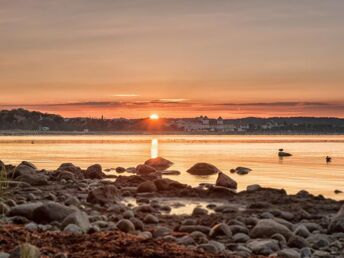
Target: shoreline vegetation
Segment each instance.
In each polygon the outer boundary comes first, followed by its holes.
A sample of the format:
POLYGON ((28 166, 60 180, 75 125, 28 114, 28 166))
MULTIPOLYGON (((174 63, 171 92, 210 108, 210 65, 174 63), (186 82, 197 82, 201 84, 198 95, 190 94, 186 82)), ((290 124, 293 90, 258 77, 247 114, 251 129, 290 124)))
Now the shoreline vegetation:
MULTIPOLYGON (((61 258, 72 257, 237 257, 279 257, 286 258, 308 257, 321 258, 344 257, 344 200, 338 201, 326 198, 321 195, 315 196, 301 188, 297 194, 289 195, 282 189, 265 188, 256 184, 248 186, 246 190, 237 192, 238 184, 227 174, 222 172, 212 164, 198 163, 188 169, 186 173, 205 176, 217 173, 217 180, 212 184, 204 184, 194 187, 164 177, 173 162, 159 157, 130 168, 117 167, 114 173, 107 173, 99 163, 83 169, 71 163, 64 163, 54 170, 39 169, 32 163, 24 161, 17 165, 0 163, 7 175, 0 178, 7 184, 0 197, 0 257, 28 257, 32 258, 47 257, 61 258), (129 176, 122 175, 123 172, 130 172, 129 176), (24 256, 23 251, 31 256, 24 256), (184 212, 175 212, 180 209, 184 212)), ((248 176, 249 169, 240 167, 235 172, 248 176)))

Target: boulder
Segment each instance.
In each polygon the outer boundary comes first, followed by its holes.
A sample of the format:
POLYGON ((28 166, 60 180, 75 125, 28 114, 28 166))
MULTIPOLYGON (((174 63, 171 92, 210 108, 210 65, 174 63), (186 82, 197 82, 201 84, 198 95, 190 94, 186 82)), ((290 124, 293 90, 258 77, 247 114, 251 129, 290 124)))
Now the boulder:
POLYGON ((32 203, 28 203, 22 204, 12 207, 6 215, 9 217, 22 216, 30 220, 32 220, 32 216, 35 209, 42 206, 44 204, 41 202, 36 202, 32 203))
POLYGON ((249 242, 248 241, 247 247, 252 250, 253 253, 257 255, 262 255, 267 256, 271 254, 280 250, 280 248, 278 242, 278 241, 270 239, 260 239, 256 240, 253 240, 249 242))
POLYGON ((39 224, 48 224, 54 221, 61 222, 68 216, 76 211, 75 209, 65 206, 55 202, 50 201, 36 208, 32 213, 32 220, 39 224))
POLYGON ((258 184, 251 184, 253 185, 249 185, 246 187, 246 191, 249 192, 254 192, 261 189, 262 187, 258 184))
POLYGON ((329 225, 328 228, 329 233, 334 233, 339 232, 344 233, 344 204, 339 211, 337 213, 331 220, 329 225))
POLYGON ((156 192, 157 190, 156 184, 154 182, 150 181, 148 181, 141 183, 137 188, 137 193, 143 193, 152 192, 156 192))
POLYGON ((203 216, 208 214, 208 210, 201 207, 196 207, 193 209, 192 216, 203 216))
POLYGON ((193 175, 200 175, 202 176, 207 175, 211 175, 216 174, 221 172, 218 168, 211 164, 207 163, 197 163, 187 170, 187 172, 193 175))
POLYGON ((65 218, 62 222, 62 227, 64 228, 71 224, 77 225, 83 232, 87 232, 91 226, 88 216, 85 212, 81 211, 76 211, 65 217, 65 218))
POLYGON ((115 186, 109 185, 105 185, 107 186, 102 186, 94 189, 89 192, 87 198, 87 202, 95 204, 97 203, 103 205, 107 203, 116 202, 118 201, 119 192, 117 188, 115 186))
POLYGON ((69 224, 65 227, 64 227, 63 231, 68 233, 77 234, 81 234, 85 232, 77 225, 73 224, 69 224))
POLYGON ((300 254, 295 250, 290 248, 286 249, 284 249, 279 251, 277 254, 279 258, 301 258, 300 254))
POLYGON ((147 214, 144 218, 143 221, 144 223, 149 224, 155 224, 159 223, 159 219, 155 216, 151 214, 147 214))
POLYGON ((13 174, 11 176, 12 178, 16 178, 23 175, 30 175, 35 173, 36 171, 36 169, 31 166, 27 164, 22 162, 22 163, 18 165, 15 169, 13 174))
POLYGON ((225 237, 231 238, 232 236, 232 232, 230 228, 227 224, 223 223, 219 223, 212 227, 209 233, 209 237, 214 238, 216 238, 218 236, 227 236, 225 237))
POLYGON ((88 169, 84 172, 85 178, 92 179, 101 179, 105 177, 105 174, 103 173, 101 165, 97 164, 95 164, 91 166, 87 168, 88 169))
POLYGON ((46 177, 41 175, 29 174, 23 174, 23 175, 16 177, 15 180, 18 181, 24 182, 29 184, 33 186, 37 186, 48 185, 48 182, 46 177))
POLYGON ((73 173, 77 178, 82 179, 84 178, 84 174, 82 172, 81 168, 74 165, 75 164, 69 163, 64 163, 62 164, 61 164, 57 170, 60 171, 67 171, 73 173))
POLYGON ((292 235, 292 232, 285 226, 279 223, 272 219, 263 219, 258 222, 256 226, 251 230, 250 235, 251 238, 269 238, 273 235, 278 233, 282 235, 287 239, 292 235))
POLYGON ((225 174, 221 172, 218 175, 215 185, 218 186, 226 187, 232 189, 237 189, 237 182, 235 181, 231 178, 225 174))
POLYGON ((182 173, 180 171, 176 170, 165 170, 160 172, 162 173, 160 174, 165 175, 179 175, 182 173))
POLYGON ((55 177, 56 176, 58 180, 63 180, 61 179, 75 181, 75 177, 73 173, 68 171, 58 171, 55 173, 55 177))
POLYGON ((211 240, 207 243, 201 244, 196 248, 199 249, 209 252, 214 253, 219 253, 224 251, 225 249, 225 245, 219 242, 211 240))
POLYGON ((170 161, 161 157, 156 157, 158 158, 152 158, 147 160, 144 164, 154 168, 159 171, 165 170, 172 166, 173 164, 174 163, 170 161))
POLYGON ((130 220, 126 219, 122 219, 116 224, 117 228, 123 232, 128 233, 135 231, 135 227, 133 223, 130 220))

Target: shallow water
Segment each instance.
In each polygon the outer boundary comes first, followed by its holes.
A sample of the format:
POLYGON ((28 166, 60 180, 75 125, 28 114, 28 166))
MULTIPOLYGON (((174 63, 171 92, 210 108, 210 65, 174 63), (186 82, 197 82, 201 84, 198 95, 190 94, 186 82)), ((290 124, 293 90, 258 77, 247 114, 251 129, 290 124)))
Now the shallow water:
POLYGON ((57 136, 0 136, 0 159, 7 163, 16 164, 25 159, 34 163, 40 168, 54 169, 64 162, 72 162, 84 168, 95 163, 101 163, 104 169, 120 166, 126 167, 135 166, 149 158, 157 155, 167 158, 176 164, 170 168, 182 171, 180 176, 168 176, 172 179, 195 186, 201 183, 214 183, 217 175, 203 177, 190 175, 185 171, 196 162, 210 162, 228 174, 230 169, 239 166, 249 167, 254 170, 246 176, 230 175, 238 182, 239 190, 244 189, 247 185, 257 183, 264 186, 286 189, 290 193, 295 193, 302 188, 316 194, 320 194, 337 199, 344 199, 344 194, 335 195, 333 191, 337 189, 344 190, 344 136, 218 136, 212 135, 206 136, 184 135, 132 135, 66 136, 61 135, 57 136), (294 155, 281 160, 277 156, 277 151, 280 147, 294 155), (325 158, 328 154, 334 160, 326 165, 325 158))

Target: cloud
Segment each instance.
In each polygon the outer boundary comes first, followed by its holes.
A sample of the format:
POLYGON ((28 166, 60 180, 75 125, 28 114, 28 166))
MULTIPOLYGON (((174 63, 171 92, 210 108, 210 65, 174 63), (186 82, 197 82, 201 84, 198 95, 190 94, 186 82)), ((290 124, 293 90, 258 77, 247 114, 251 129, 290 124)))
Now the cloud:
POLYGON ((136 97, 140 95, 134 94, 116 94, 111 96, 118 97, 136 97))

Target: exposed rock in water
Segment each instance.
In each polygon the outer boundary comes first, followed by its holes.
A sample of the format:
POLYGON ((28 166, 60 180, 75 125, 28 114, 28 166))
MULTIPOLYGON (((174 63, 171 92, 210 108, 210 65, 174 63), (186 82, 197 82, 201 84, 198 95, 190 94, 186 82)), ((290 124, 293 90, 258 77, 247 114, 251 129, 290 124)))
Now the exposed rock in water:
POLYGON ((103 173, 101 165, 97 164, 95 164, 91 166, 87 168, 88 169, 84 172, 85 178, 94 179, 101 179, 105 177, 105 174, 103 173))
POLYGON ((245 175, 252 171, 252 169, 245 167, 237 167, 236 169, 235 167, 235 172, 239 175, 245 175))
POLYGON ((114 170, 118 173, 123 173, 127 170, 123 167, 118 167, 114 170))
POLYGON ((97 203, 103 205, 107 203, 117 202, 118 200, 119 193, 118 189, 114 186, 110 185, 105 185, 107 186, 102 186, 94 189, 89 192, 87 198, 87 202, 93 203, 93 204, 97 203))
POLYGON ((161 171, 162 175, 179 175, 182 173, 180 171, 176 170, 163 170, 165 171, 161 171))
POLYGON ((156 157, 158 158, 152 158, 146 161, 145 162, 144 164, 149 166, 155 168, 155 169, 160 171, 165 170, 172 166, 173 164, 174 163, 170 161, 161 157, 156 157))
POLYGON ((187 170, 188 173, 195 175, 211 175, 222 172, 218 169, 218 168, 211 164, 207 163, 197 163, 187 170))
POLYGON ((221 172, 218 175, 215 186, 219 186, 226 187, 232 189, 237 189, 237 182, 235 181, 231 178, 225 174, 221 172))
POLYGON ((74 165, 75 164, 69 163, 62 163, 57 170, 60 171, 67 171, 73 173, 76 178, 82 179, 84 178, 84 174, 82 172, 81 168, 74 165))

